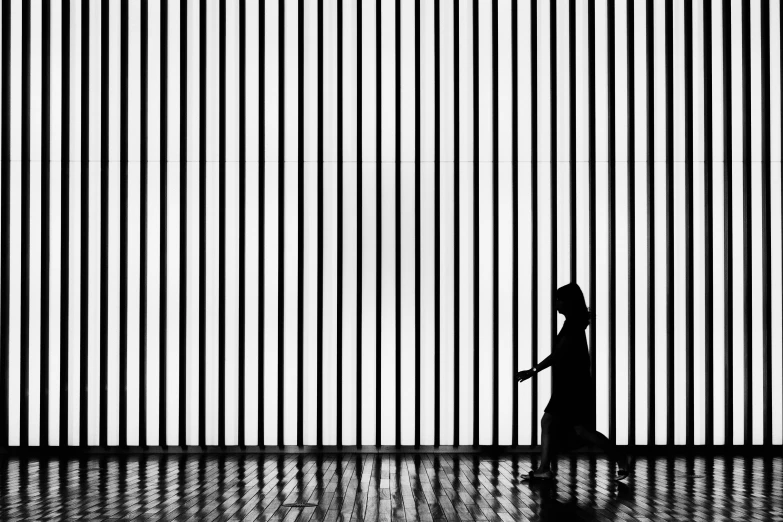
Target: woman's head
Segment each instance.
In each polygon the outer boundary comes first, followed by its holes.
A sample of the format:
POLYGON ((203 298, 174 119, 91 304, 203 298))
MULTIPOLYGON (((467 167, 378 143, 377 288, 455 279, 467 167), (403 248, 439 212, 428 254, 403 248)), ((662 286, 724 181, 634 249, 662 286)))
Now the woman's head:
POLYGON ((555 296, 555 306, 558 312, 564 315, 567 320, 573 320, 578 324, 585 328, 590 324, 590 312, 587 306, 582 292, 579 286, 575 283, 570 283, 557 289, 555 296))

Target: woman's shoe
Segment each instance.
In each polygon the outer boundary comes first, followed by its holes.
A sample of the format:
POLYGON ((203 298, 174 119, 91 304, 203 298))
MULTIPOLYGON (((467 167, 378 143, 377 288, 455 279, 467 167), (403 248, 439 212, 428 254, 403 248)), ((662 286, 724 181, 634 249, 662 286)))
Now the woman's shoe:
POLYGON ((527 477, 521 480, 554 480, 554 473, 550 470, 551 471, 546 471, 542 473, 537 472, 537 470, 533 470, 529 472, 527 477))
POLYGON ((630 468, 630 462, 628 457, 624 457, 624 460, 616 463, 617 468, 616 472, 617 472, 615 479, 617 481, 623 480, 629 476, 630 468))

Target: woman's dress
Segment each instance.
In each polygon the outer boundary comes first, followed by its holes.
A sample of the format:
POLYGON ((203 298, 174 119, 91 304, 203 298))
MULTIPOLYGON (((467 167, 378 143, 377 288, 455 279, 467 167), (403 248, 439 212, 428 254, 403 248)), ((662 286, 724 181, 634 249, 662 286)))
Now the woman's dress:
MULTIPOLYGON (((557 336, 554 346, 558 345, 560 341, 564 341, 563 352, 555 361, 552 366, 552 395, 544 411, 553 415, 555 424, 561 428, 572 428, 577 425, 591 426, 595 409, 593 397, 591 390, 590 358, 584 328, 566 321, 557 336)), ((575 440, 570 443, 564 441, 566 446, 580 445, 575 440)), ((565 431, 573 433, 573 429, 565 431)))

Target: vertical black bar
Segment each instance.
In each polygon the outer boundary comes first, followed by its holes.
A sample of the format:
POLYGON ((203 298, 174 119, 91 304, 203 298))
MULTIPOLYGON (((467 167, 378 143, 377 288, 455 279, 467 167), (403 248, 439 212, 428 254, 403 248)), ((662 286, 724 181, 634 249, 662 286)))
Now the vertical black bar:
POLYGON ((127 446, 127 427, 128 423, 127 392, 127 383, 128 307, 128 0, 121 1, 121 96, 120 119, 120 197, 121 201, 120 216, 120 341, 120 397, 119 444, 122 448, 127 446))
MULTIPOLYGON (((238 340, 239 363, 238 396, 238 444, 243 449, 245 445, 245 358, 246 270, 246 125, 246 18, 246 0, 239 0, 239 193, 239 301, 238 305, 239 309, 238 325, 239 329, 238 340)), ((260 373, 258 383, 263 383, 260 373)), ((263 32, 259 32, 261 38, 263 39, 263 32)), ((263 209, 263 200, 259 208, 263 209)), ((259 294, 261 301, 264 294, 259 294)))
MULTIPOLYGON (((10 2, 2 2, 2 11, 2 130, 0 140, 1 153, 2 158, 0 162, 2 191, 0 195, 2 199, 2 220, 0 224, 0 245, 2 249, 0 260, 0 288, 2 292, 0 299, 0 363, 2 374, 0 405, 0 447, 4 448, 8 447, 9 415, 9 281, 9 264, 10 256, 9 249, 10 229, 9 224, 10 214, 9 210, 10 202, 9 192, 10 188, 10 26, 10 2)), ((64 74, 67 74, 67 68, 64 68, 64 74)))
MULTIPOLYGON (((538 361, 538 227, 538 138, 537 131, 538 109, 538 87, 537 70, 538 66, 537 53, 537 0, 530 1, 530 19, 531 29, 530 33, 531 79, 531 186, 530 194, 531 202, 531 342, 531 364, 535 365, 538 361)), ((532 378, 530 402, 531 406, 531 445, 535 446, 538 442, 538 386, 537 373, 532 378)))
POLYGON ((713 333, 713 304, 714 300, 713 285, 713 135, 712 94, 712 0, 703 0, 704 56, 704 125, 705 144, 704 157, 705 162, 704 169, 704 194, 705 206, 704 210, 705 228, 705 372, 705 444, 709 446, 714 444, 713 349, 714 340, 713 333))
POLYGON ((569 130, 569 220, 570 242, 570 280, 575 283, 577 279, 577 210, 576 179, 577 174, 576 165, 576 51, 575 42, 576 38, 575 13, 575 0, 569 0, 569 130))
POLYGON ((763 301, 762 305, 763 321, 763 445, 772 445, 772 380, 771 355, 771 238, 770 184, 770 55, 769 0, 761 0, 761 50, 762 104, 762 239, 763 301))
POLYGON ((363 307, 363 290, 362 286, 363 276, 363 172, 362 139, 363 130, 362 123, 363 90, 362 83, 363 76, 362 69, 362 49, 363 45, 362 28, 362 2, 357 2, 357 65, 356 88, 357 97, 356 101, 357 121, 357 216, 357 290, 356 301, 357 305, 356 364, 356 446, 362 446, 362 410, 363 406, 362 387, 363 361, 362 363, 363 343, 362 311, 363 307))
POLYGON ((206 59, 207 39, 206 21, 207 11, 207 5, 206 0, 200 0, 199 13, 199 156, 199 313, 199 396, 198 405, 199 426, 198 443, 203 449, 206 445, 206 296, 206 125, 206 85, 207 63, 206 59))
POLYGON ((693 69, 692 0, 685 0, 684 6, 685 42, 685 156, 686 192, 685 196, 686 214, 686 224, 685 228, 686 238, 686 352, 686 445, 693 445, 694 441, 694 281, 693 224, 693 69))
POLYGON ((226 49, 226 21, 225 2, 219 2, 219 110, 219 123, 218 127, 219 141, 219 160, 218 164, 219 172, 219 278, 218 357, 218 446, 225 447, 225 399, 226 373, 225 360, 225 264, 226 260, 225 245, 225 217, 226 193, 225 184, 226 136, 226 118, 225 109, 226 99, 225 95, 226 83, 225 57, 226 49))
MULTIPOLYGON (((518 182, 519 170, 518 124, 519 126, 518 109, 518 14, 517 2, 512 2, 511 11, 511 37, 512 91, 512 227, 512 366, 512 375, 516 375, 519 368, 519 312, 519 242, 518 238, 519 220, 518 182)), ((518 446, 519 418, 518 412, 519 394, 518 385, 514 385, 513 389, 512 402, 512 446, 518 446)))
POLYGON ((401 0, 395 0, 395 178, 395 313, 395 445, 399 446, 401 438, 401 186, 400 182, 401 174, 401 42, 401 0))
MULTIPOLYGON (((259 332, 265 332, 265 244, 266 238, 265 227, 266 205, 265 185, 266 179, 265 129, 266 125, 265 108, 266 104, 265 89, 265 50, 266 26, 265 7, 259 8, 259 27, 261 31, 259 38, 260 49, 259 54, 259 98, 261 102, 259 106, 259 167, 259 287, 259 307, 258 316, 259 332)), ((265 346, 264 335, 260 335, 258 341, 258 439, 260 447, 264 447, 265 417, 264 393, 265 369, 265 346)))
POLYGON ((376 7, 376 132, 376 268, 376 337, 375 341, 376 349, 375 359, 376 363, 375 422, 376 446, 381 447, 381 388, 382 377, 381 364, 381 338, 382 328, 381 313, 382 287, 381 283, 382 265, 382 251, 381 247, 382 235, 382 210, 381 206, 382 188, 382 131, 381 102, 382 98, 381 79, 381 0, 376 0, 376 7))
MULTIPOLYGON (((279 16, 278 23, 279 43, 278 48, 279 81, 278 90, 279 94, 278 127, 279 136, 278 145, 278 269, 278 384, 277 437, 278 445, 281 449, 283 445, 284 423, 284 364, 285 360, 284 325, 285 280, 284 251, 285 223, 285 91, 285 0, 279 0, 279 16)), ((300 420, 298 427, 302 424, 300 420)))
POLYGON ((635 446, 636 438, 636 410, 635 406, 636 394, 636 372, 635 368, 636 360, 635 346, 636 342, 636 295, 635 291, 636 277, 635 243, 636 239, 635 228, 635 165, 635 89, 634 0, 627 0, 626 4, 627 12, 626 26, 627 32, 627 148, 628 159, 627 220, 628 244, 628 335, 627 339, 628 347, 628 446, 635 446))
POLYGON ((337 5, 337 352, 336 356, 337 370, 337 378, 336 391, 337 397, 336 442, 337 446, 342 446, 343 398, 342 372, 343 356, 343 220, 343 137, 343 18, 343 0, 338 0, 337 5))
MULTIPOLYGON (((317 320, 316 352, 317 378, 316 405, 316 440, 319 447, 323 445, 323 214, 323 137, 324 133, 323 100, 323 0, 318 0, 317 24, 318 28, 317 42, 318 52, 317 80, 318 86, 318 100, 317 123, 318 130, 317 149, 317 204, 318 208, 317 225, 317 307, 318 311, 317 320)), ((300 13, 300 21, 304 14, 300 13)))
POLYGON ((743 348, 744 382, 745 444, 750 444, 753 434, 753 405, 752 401, 753 383, 752 353, 753 341, 753 280, 752 265, 753 259, 751 230, 753 230, 751 220, 751 189, 750 185, 751 169, 751 146, 750 65, 750 0, 743 0, 742 5, 742 288, 744 344, 743 348))
POLYGON ((159 302, 159 377, 160 381, 159 404, 159 443, 162 448, 167 447, 167 422, 168 382, 167 378, 168 368, 167 364, 168 346, 168 262, 167 258, 168 244, 168 189, 168 77, 168 0, 162 0, 160 6, 160 124, 159 130, 160 134, 160 240, 159 251, 160 255, 159 266, 160 275, 159 302))
POLYGON ((50 209, 51 195, 50 172, 50 96, 51 30, 51 0, 43 0, 42 5, 42 121, 41 147, 42 207, 41 292, 40 315, 41 319, 40 341, 41 345, 40 420, 40 446, 44 448, 49 446, 49 348, 50 264, 50 209))
POLYGON ((609 279, 607 320, 608 324, 609 378, 609 439, 614 442, 616 438, 616 381, 617 377, 616 364, 616 221, 616 128, 615 95, 615 0, 607 0, 608 101, 608 197, 609 203, 608 222, 608 273, 609 279))
POLYGON ((648 403, 647 420, 647 444, 654 444, 655 438, 655 347, 655 241, 654 182, 655 178, 654 111, 654 17, 653 0, 647 0, 646 9, 646 71, 647 87, 646 91, 647 103, 647 249, 647 399, 648 403))
POLYGON ((109 269, 108 260, 109 198, 109 112, 109 16, 110 2, 104 0, 101 4, 101 151, 101 208, 100 301, 100 402, 99 427, 99 446, 108 447, 107 419, 108 411, 108 320, 109 315, 108 302, 108 273, 109 269))
POLYGON ((82 21, 81 30, 81 153, 80 159, 81 171, 80 187, 81 223, 81 253, 80 262, 81 266, 80 287, 80 395, 79 446, 87 447, 88 395, 88 336, 89 314, 88 300, 89 294, 89 226, 90 222, 89 209, 89 107, 90 98, 89 83, 90 78, 89 69, 90 42, 89 35, 89 0, 83 0, 81 8, 82 21))
POLYGON ((752 296, 752 252, 751 177, 752 173, 751 166, 751 87, 750 42, 750 5, 749 0, 742 0, 742 67, 743 161, 743 325, 744 333, 743 337, 744 388, 744 440, 746 444, 750 443, 752 436, 752 312, 753 307, 752 296))
POLYGON ((499 169, 498 98, 498 4, 497 0, 492 1, 492 28, 493 70, 493 215, 493 404, 492 408, 493 416, 492 446, 497 446, 499 441, 499 311, 499 214, 498 173, 499 169))
POLYGON ((21 186, 22 198, 21 205, 22 209, 21 244, 21 271, 20 275, 21 285, 20 315, 21 320, 20 343, 20 392, 21 396, 20 413, 20 446, 24 448, 29 447, 29 376, 29 326, 30 304, 30 41, 31 11, 30 0, 22 1, 22 75, 21 82, 22 86, 21 117, 21 186))
POLYGON ((441 284, 440 230, 441 222, 440 191, 441 162, 440 105, 440 0, 434 0, 434 131, 435 150, 434 155, 434 237, 434 257, 434 272, 435 276, 434 287, 435 302, 434 363, 434 443, 436 447, 440 447, 440 419, 441 415, 440 404, 441 393, 440 389, 441 383, 440 369, 441 353, 441 296, 440 292, 441 284))
POLYGON ((304 4, 303 0, 299 0, 298 5, 298 135, 298 159, 297 170, 298 184, 297 200, 298 226, 297 239, 298 243, 297 284, 297 437, 297 443, 298 447, 303 447, 303 426, 304 422, 303 393, 303 385, 304 379, 303 368, 304 352, 303 348, 304 326, 304 189, 304 4))
POLYGON ((454 269, 454 391, 454 446, 459 446, 460 410, 460 321, 460 204, 460 113, 459 109, 460 95, 459 85, 460 81, 459 24, 459 0, 454 0, 453 5, 454 12, 453 19, 454 43, 453 47, 454 59, 453 63, 454 73, 454 104, 453 108, 454 120, 454 269))
POLYGON ((731 128, 732 106, 731 61, 731 7, 730 0, 723 0, 722 10, 723 84, 723 117, 724 183, 724 337, 724 371, 725 445, 733 445, 733 282, 733 236, 732 181, 732 132, 731 128))
POLYGON ((420 206, 421 161, 421 129, 420 70, 420 0, 415 0, 414 48, 415 62, 415 71, 414 75, 415 93, 414 113, 415 133, 414 141, 415 157, 414 165, 415 173, 415 278, 414 286, 415 300, 415 378, 415 415, 414 438, 415 447, 419 447, 420 443, 421 413, 421 364, 420 360, 421 354, 421 296, 420 243, 421 238, 420 229, 421 215, 420 206))
MULTIPOLYGON (((62 55, 62 70, 61 87, 62 93, 61 136, 61 244, 60 271, 61 275, 60 310, 60 400, 59 446, 68 447, 69 400, 69 301, 70 287, 69 283, 70 191, 70 0, 62 0, 62 39, 61 43, 62 55)), ((2 134, 3 198, 8 193, 6 164, 8 131, 6 118, 8 114, 7 56, 9 28, 5 25, 10 16, 6 11, 8 3, 6 1, 3 5, 3 55, 2 134)), ((0 416, 0 422, 5 422, 5 427, 0 427, 0 446, 7 446, 7 430, 8 336, 7 326, 8 322, 7 294, 4 289, 2 299, 2 319, 0 323, 2 335, 2 364, 4 375, 4 384, 0 388, 5 394, 5 399, 1 401, 6 413, 0 416)), ((5 199, 2 206, 4 214, 2 218, 3 228, 3 250, 2 289, 8 288, 7 265, 7 215, 8 203, 5 199)))
POLYGON ((473 446, 478 448, 479 440, 479 399, 479 334, 480 330, 479 315, 479 180, 480 173, 479 152, 479 47, 479 0, 473 0, 472 9, 473 89, 473 201, 472 207, 473 231, 473 360, 473 446))
MULTIPOLYGON (((557 174, 558 165, 557 128, 557 2, 553 0, 550 4, 550 44, 549 48, 550 54, 550 183, 550 282, 550 336, 553 344, 557 334, 557 315, 554 311, 555 294, 557 287, 557 257, 558 253, 557 242, 557 174)), ((550 379, 550 391, 553 390, 554 381, 550 379)))
MULTIPOLYGON (((589 100, 588 105, 589 147, 589 241, 590 245, 589 264, 590 311, 595 312, 596 302, 596 239, 595 196, 596 174, 595 122, 596 118, 595 97, 595 4, 594 0, 588 0, 588 38, 589 100)), ((591 388, 588 392, 591 394, 593 407, 590 413, 590 424, 595 425, 595 410, 596 338, 595 313, 592 312, 590 326, 589 345, 591 364, 591 388)))
POLYGON ((180 126, 179 130, 180 138, 179 148, 180 200, 180 232, 179 296, 178 339, 179 343, 178 394, 178 409, 179 423, 178 428, 179 446, 184 449, 186 445, 186 427, 187 363, 187 290, 186 286, 187 270, 187 121, 188 106, 187 101, 187 55, 188 43, 187 20, 187 0, 180 0, 180 126))
POLYGON ((140 180, 141 197, 140 222, 140 300, 139 331, 140 353, 139 370, 140 374, 139 435, 139 443, 141 447, 147 447, 147 326, 147 276, 148 224, 148 42, 148 0, 141 0, 141 101, 140 180))
POLYGON ((666 368, 667 404, 666 408, 667 416, 666 428, 667 436, 667 445, 674 445, 674 285, 674 235, 673 222, 674 218, 673 199, 674 168, 673 149, 673 14, 672 0, 666 0, 665 7, 665 52, 666 74, 666 317, 666 368))

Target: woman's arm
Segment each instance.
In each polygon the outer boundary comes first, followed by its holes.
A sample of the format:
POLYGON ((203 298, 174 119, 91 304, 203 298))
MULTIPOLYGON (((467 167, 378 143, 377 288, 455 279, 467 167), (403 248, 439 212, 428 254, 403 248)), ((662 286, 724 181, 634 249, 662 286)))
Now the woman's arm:
POLYGON ((568 332, 563 332, 560 338, 550 354, 542 361, 531 368, 535 374, 549 367, 558 359, 563 355, 568 336, 568 332))

